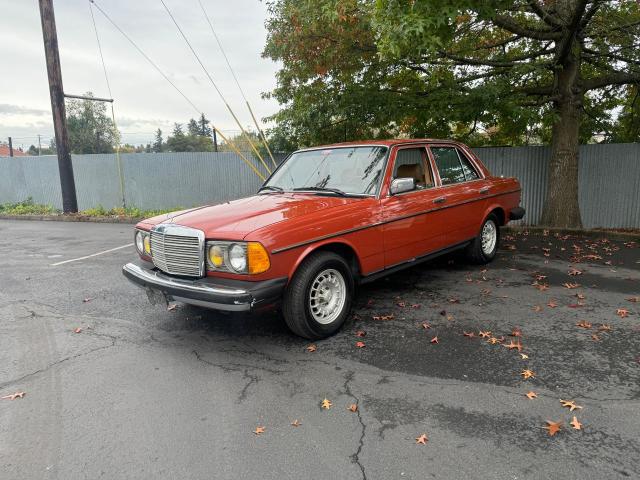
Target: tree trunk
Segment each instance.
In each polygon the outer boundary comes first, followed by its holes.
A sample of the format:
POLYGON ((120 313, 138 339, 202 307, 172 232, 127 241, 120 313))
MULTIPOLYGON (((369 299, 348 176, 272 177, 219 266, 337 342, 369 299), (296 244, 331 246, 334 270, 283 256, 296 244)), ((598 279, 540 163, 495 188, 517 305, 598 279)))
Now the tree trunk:
POLYGON ((581 228, 582 224, 578 199, 579 131, 583 107, 583 92, 580 85, 579 70, 579 60, 572 52, 567 60, 563 68, 557 72, 555 76, 558 100, 554 103, 556 118, 552 128, 551 155, 548 174, 547 193, 540 224, 547 226, 569 228, 581 228))

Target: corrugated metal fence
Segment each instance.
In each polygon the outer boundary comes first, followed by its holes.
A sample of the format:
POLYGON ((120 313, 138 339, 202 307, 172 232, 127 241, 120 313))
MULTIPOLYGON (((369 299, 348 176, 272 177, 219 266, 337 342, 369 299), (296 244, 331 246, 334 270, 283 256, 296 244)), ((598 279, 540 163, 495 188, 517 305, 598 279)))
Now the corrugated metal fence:
MULTIPOLYGON (((125 183, 125 197, 127 205, 145 209, 157 209, 192 206, 211 203, 218 203, 252 194, 262 182, 236 154, 226 152, 208 153, 169 153, 121 154, 125 183)), ((580 152, 579 181, 580 206, 585 227, 640 228, 640 144, 603 144, 582 146, 580 152)), ((518 177, 523 187, 523 205, 528 211, 523 223, 534 225, 539 221, 546 193, 549 151, 548 147, 494 147, 474 149, 493 174, 518 177)), ((31 196, 36 203, 49 204, 61 209, 61 200, 57 160, 54 156, 0 158, 0 203, 19 202, 31 196)), ((86 209, 102 205, 105 209, 120 206, 120 189, 115 155, 74 155, 73 160, 79 208, 86 209)))
MULTIPOLYGON (((584 145, 580 146, 579 175, 579 200, 583 224, 587 228, 603 227, 608 228, 640 228, 640 143, 628 144, 604 144, 584 145)), ((541 216, 547 189, 548 161, 550 153, 550 147, 531 146, 527 147, 490 147, 473 149, 493 174, 515 177, 520 180, 522 187, 522 204, 526 209, 527 213, 522 223, 529 225, 536 225, 541 216)))

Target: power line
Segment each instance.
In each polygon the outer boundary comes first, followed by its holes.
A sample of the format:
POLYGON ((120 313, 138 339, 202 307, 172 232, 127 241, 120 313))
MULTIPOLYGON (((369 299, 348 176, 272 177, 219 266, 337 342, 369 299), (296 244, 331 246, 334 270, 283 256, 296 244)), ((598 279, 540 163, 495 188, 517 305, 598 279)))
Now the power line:
POLYGON ((203 63, 173 15, 163 0, 159 0, 170 17, 200 66, 227 108, 238 126, 242 131, 243 135, 268 173, 272 173, 257 149, 244 129, 219 88, 211 75, 203 63))
MULTIPOLYGON (((147 61, 191 106, 200 115, 203 111, 196 106, 182 90, 180 90, 160 68, 115 22, 94 0, 89 0, 102 14, 128 41, 147 61)), ((221 131, 212 123, 211 125, 214 130, 218 132, 221 136, 248 166, 263 180, 266 178, 256 168, 236 146, 234 143, 227 139, 221 131)))
POLYGON ((198 114, 202 112, 187 96, 183 91, 178 88, 175 84, 160 68, 131 38, 128 34, 123 31, 111 18, 94 0, 89 0, 102 14, 131 44, 148 62, 178 93, 189 103, 198 114))
POLYGON ((240 92, 247 106, 259 134, 260 135, 274 166, 277 167, 277 165, 268 144, 266 137, 257 120, 236 75, 219 38, 207 13, 201 1, 202 0, 198 0, 199 5, 221 52, 240 92))

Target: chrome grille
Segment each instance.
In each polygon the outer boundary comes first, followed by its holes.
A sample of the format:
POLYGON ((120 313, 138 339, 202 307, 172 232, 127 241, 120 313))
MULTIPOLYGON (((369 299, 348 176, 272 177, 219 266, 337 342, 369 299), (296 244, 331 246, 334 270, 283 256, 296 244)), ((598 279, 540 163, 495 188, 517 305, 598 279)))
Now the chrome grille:
POLYGON ((204 273, 204 233, 199 230, 178 225, 166 224, 160 224, 153 228, 150 235, 151 249, 151 254, 154 265, 164 272, 175 275, 201 277, 204 273))

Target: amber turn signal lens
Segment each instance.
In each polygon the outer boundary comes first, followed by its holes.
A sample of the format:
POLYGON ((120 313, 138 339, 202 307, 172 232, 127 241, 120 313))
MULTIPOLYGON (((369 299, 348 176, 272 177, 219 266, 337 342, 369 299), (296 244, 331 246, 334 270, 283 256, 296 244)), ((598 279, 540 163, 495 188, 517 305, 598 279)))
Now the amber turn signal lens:
POLYGON ((224 254, 222 249, 220 246, 214 245, 209 250, 209 257, 211 264, 217 268, 219 268, 223 265, 224 261, 224 254))
POLYGON ((144 253, 147 255, 151 255, 151 252, 150 239, 148 235, 145 235, 143 241, 144 249, 144 253))
POLYGON ((251 274, 258 274, 267 271, 270 267, 270 260, 267 252, 261 244, 257 242, 250 242, 247 244, 248 272, 251 274))

